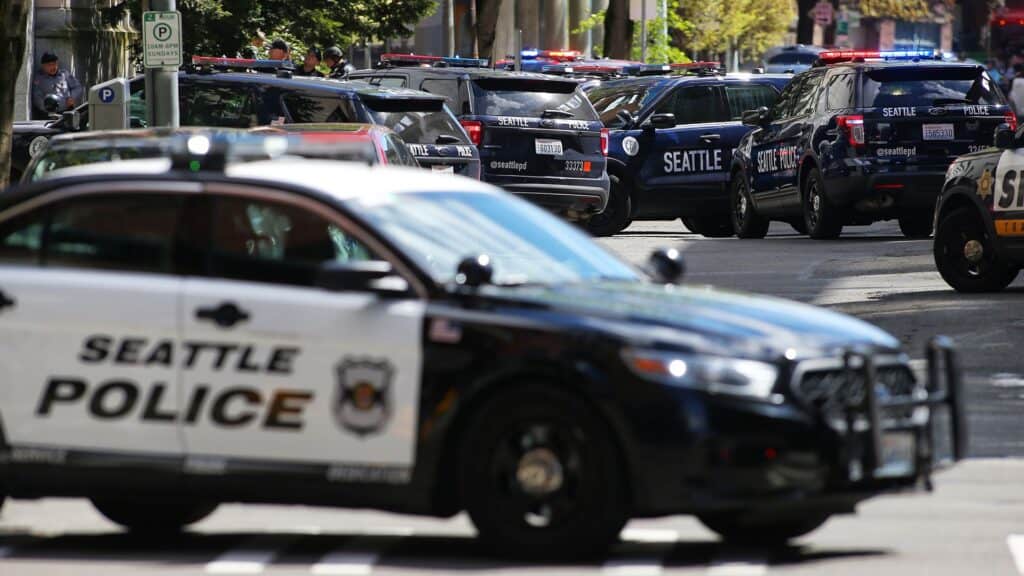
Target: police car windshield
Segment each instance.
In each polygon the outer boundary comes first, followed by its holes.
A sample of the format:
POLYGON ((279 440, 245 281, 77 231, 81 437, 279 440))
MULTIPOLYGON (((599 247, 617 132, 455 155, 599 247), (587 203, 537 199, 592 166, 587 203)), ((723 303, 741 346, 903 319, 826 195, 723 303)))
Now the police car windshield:
POLYGON ((598 119, 591 106, 579 90, 576 82, 533 80, 507 78, 475 80, 475 113, 479 115, 496 116, 508 116, 532 118, 542 118, 546 110, 558 110, 572 115, 568 118, 590 121, 598 119))
POLYGON ((395 244, 438 282, 443 284, 453 282, 459 262, 470 255, 485 254, 491 257, 495 283, 504 285, 568 283, 595 280, 636 280, 640 277, 633 269, 610 254, 577 229, 530 203, 504 194, 432 192, 405 194, 398 196, 370 195, 352 204, 352 208, 395 244))
POLYGON ((631 83, 626 85, 606 88, 600 87, 594 89, 588 93, 588 97, 604 125, 609 128, 623 128, 623 121, 617 116, 620 111, 626 111, 635 117, 651 101, 657 96, 658 91, 652 89, 655 85, 653 80, 641 83, 631 83))
POLYGON ((994 105, 1006 104, 1002 94, 984 71, 975 67, 932 67, 924 66, 912 68, 902 66, 865 71, 862 89, 863 107, 928 107, 952 104, 971 104, 994 105))
POLYGON ((412 105, 407 101, 369 100, 367 104, 374 123, 388 127, 400 136, 406 143, 437 144, 440 136, 451 136, 457 138, 464 144, 470 144, 465 132, 441 101, 433 101, 417 102, 412 105))

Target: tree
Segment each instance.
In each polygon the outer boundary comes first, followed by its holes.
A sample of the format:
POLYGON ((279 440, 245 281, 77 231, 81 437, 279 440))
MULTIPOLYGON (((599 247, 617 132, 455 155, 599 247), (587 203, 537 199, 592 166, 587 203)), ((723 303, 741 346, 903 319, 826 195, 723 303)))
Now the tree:
POLYGON ((10 171, 15 90, 17 77, 23 63, 27 40, 26 35, 27 20, 30 3, 26 0, 0 0, 0 80, 0 133, 0 189, 7 187, 10 171))
POLYGON ((681 0, 679 10, 680 18, 688 23, 683 34, 683 44, 693 50, 721 54, 735 48, 748 57, 760 55, 769 47, 782 39, 793 19, 792 5, 788 2, 780 2, 776 0, 681 0))
POLYGON ((633 34, 633 24, 629 17, 629 0, 610 0, 605 15, 605 30, 603 51, 604 56, 615 59, 627 59, 631 57, 631 50, 633 34))

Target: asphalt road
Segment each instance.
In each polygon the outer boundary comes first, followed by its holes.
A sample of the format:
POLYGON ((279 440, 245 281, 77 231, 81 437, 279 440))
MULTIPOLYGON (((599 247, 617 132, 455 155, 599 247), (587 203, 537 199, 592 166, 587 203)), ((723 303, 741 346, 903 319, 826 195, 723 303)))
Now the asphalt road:
POLYGON ((151 541, 125 535, 82 500, 9 501, 0 513, 0 571, 1 575, 166 574, 269 574, 357 575, 376 574, 599 574, 625 576, 671 574, 750 576, 769 574, 848 575, 1024 575, 1024 458, 1024 361, 1018 350, 1024 343, 1024 280, 1000 295, 966 296, 953 293, 933 270, 930 241, 907 241, 891 223, 851 229, 838 241, 820 242, 795 235, 787 226, 775 225, 766 240, 707 239, 689 233, 677 222, 638 223, 620 235, 602 242, 628 259, 640 263, 655 246, 675 246, 684 250, 689 270, 685 281, 786 297, 851 313, 885 328, 904 341, 916 359, 923 358, 924 343, 934 334, 952 335, 961 348, 967 380, 972 459, 938 476, 934 493, 886 496, 861 504, 858 515, 833 518, 819 530, 782 549, 737 548, 722 545, 697 522, 685 516, 632 522, 606 561, 568 565, 525 565, 488 558, 473 542, 473 530, 464 516, 442 521, 377 513, 298 507, 227 505, 179 538, 151 541))

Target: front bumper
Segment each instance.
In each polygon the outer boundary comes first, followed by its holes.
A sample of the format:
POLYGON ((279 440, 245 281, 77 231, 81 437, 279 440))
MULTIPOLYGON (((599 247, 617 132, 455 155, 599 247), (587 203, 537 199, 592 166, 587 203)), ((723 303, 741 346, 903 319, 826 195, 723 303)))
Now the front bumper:
POLYGON ((931 477, 938 464, 939 446, 945 433, 937 425, 936 415, 948 410, 949 438, 953 462, 966 456, 967 441, 961 377, 955 352, 948 339, 936 338, 928 347, 928 381, 913 396, 889 398, 882 394, 873 357, 869 353, 850 351, 844 356, 844 372, 860 378, 879 394, 862 394, 863 400, 843 407, 847 427, 830 425, 820 412, 804 408, 791 401, 772 405, 705 395, 702 401, 694 402, 692 396, 683 405, 687 430, 676 430, 686 443, 670 455, 667 445, 637 449, 647 463, 634 479, 634 502, 638 516, 729 511, 770 514, 775 510, 801 510, 829 513, 852 512, 857 502, 881 493, 931 487, 931 477), (895 469, 887 459, 887 439, 912 439, 912 455, 906 469, 895 469), (916 419, 896 419, 886 416, 895 411, 914 412, 916 419))

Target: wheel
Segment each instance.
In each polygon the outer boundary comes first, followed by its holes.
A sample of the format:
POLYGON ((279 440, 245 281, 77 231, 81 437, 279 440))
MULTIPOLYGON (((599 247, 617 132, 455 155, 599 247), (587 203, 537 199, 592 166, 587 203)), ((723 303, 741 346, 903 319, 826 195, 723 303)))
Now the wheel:
POLYGON ((932 233, 932 225, 933 223, 932 214, 926 212, 921 214, 910 214, 899 217, 899 225, 902 233, 908 238, 919 239, 928 238, 932 233))
POLYGON ((993 292, 1002 290, 1012 282, 1018 273, 1018 269, 1007 262, 997 254, 993 240, 988 233, 979 217, 969 208, 957 208, 943 217, 938 223, 933 244, 933 253, 937 269, 945 281, 956 290, 962 292, 993 292))
POLYGON ((793 230, 800 234, 805 235, 807 234, 807 230, 806 223, 802 217, 801 218, 788 221, 793 230))
POLYGON ((824 184, 818 169, 813 167, 804 180, 802 193, 804 220, 807 233, 813 239, 832 239, 838 237, 842 230, 842 223, 839 219, 836 208, 831 205, 824 194, 824 184))
POLYGON ((770 221, 756 214, 750 197, 747 179, 743 173, 738 173, 733 176, 730 187, 731 220, 734 232, 739 238, 764 238, 768 231, 770 221))
POLYGON ((607 426, 583 400, 552 387, 527 385, 497 393, 476 413, 460 452, 459 481, 465 507, 478 531, 482 542, 498 554, 537 559, 573 559, 604 554, 627 520, 626 486, 621 460, 607 426))
POLYGON ((591 217, 586 226, 590 233, 596 236, 610 236, 622 231, 630 225, 631 203, 629 192, 620 182, 616 176, 610 175, 610 187, 608 203, 604 211, 591 217))
POLYGON ((141 502, 137 500, 103 499, 92 499, 95 508, 108 519, 129 529, 134 532, 175 532, 208 516, 218 507, 216 502, 193 502, 173 501, 141 502))
POLYGON ((721 238, 730 237, 735 234, 731 217, 726 214, 714 214, 708 215, 681 217, 681 221, 690 231, 701 234, 706 237, 713 238, 721 238))
POLYGON ((731 543, 759 545, 777 545, 806 534, 818 528, 828 520, 830 514, 824 513, 796 515, 791 517, 751 517, 738 513, 716 513, 697 516, 699 520, 707 527, 721 536, 723 540, 731 543))

